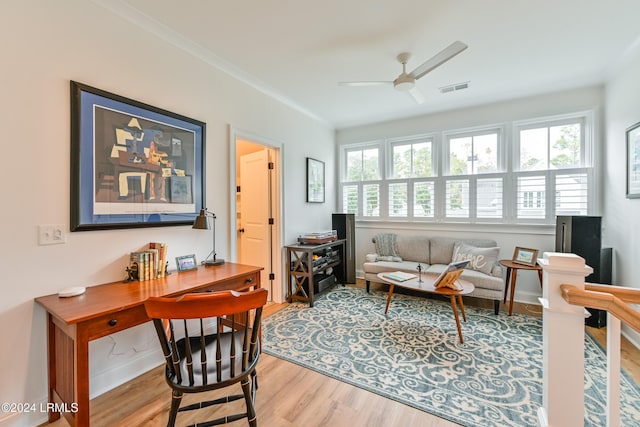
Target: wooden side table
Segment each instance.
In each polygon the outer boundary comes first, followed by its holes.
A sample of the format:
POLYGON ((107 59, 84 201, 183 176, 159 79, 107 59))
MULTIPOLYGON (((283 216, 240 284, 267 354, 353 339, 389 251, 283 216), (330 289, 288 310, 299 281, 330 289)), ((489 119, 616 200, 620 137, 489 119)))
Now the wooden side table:
POLYGON ((501 265, 506 268, 506 278, 503 303, 506 303, 507 293, 510 286, 509 316, 513 315, 512 314, 514 297, 518 270, 524 270, 537 271, 541 289, 542 287, 542 268, 538 265, 531 266, 514 262, 511 260, 504 259, 499 261, 501 265))

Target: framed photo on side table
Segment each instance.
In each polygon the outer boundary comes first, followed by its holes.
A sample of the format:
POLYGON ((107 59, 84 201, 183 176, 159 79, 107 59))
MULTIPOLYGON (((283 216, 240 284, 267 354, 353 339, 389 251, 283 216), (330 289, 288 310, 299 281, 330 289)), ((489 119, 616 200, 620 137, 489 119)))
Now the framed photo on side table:
POLYGON ((627 171, 627 175, 626 198, 640 198, 640 122, 639 122, 626 129, 627 171))
POLYGON ((325 203, 325 163, 319 160, 307 158, 307 202, 312 203, 325 203))
POLYGON ((513 255, 512 262, 529 266, 535 266, 537 261, 537 257, 538 251, 537 249, 533 249, 520 247, 516 247, 513 255))
MULTIPOLYGON (((204 157, 205 123, 174 113, 79 83, 71 81, 71 231, 80 231, 121 228, 150 227, 191 224, 204 205, 204 157)), ((158 88, 158 94, 162 95, 162 88, 158 88)))

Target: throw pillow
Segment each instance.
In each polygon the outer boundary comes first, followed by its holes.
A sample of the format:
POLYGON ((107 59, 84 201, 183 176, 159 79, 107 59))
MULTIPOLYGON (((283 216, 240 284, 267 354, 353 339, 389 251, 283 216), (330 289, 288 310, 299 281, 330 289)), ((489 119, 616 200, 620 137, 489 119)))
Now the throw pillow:
POLYGON ((455 262, 468 260, 471 262, 464 268, 479 271, 485 274, 490 275, 494 265, 497 261, 499 251, 499 247, 484 248, 476 247, 460 243, 455 243, 453 253, 452 262, 455 262))

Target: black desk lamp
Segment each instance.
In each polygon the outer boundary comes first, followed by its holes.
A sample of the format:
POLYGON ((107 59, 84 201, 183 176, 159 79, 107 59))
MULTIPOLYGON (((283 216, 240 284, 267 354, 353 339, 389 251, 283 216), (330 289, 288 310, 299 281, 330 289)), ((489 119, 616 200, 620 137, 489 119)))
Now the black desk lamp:
POLYGON ((209 223, 208 218, 212 219, 213 226, 211 227, 213 234, 213 250, 206 258, 202 263, 205 265, 210 266, 221 265, 225 263, 224 259, 218 259, 215 248, 215 225, 216 215, 205 208, 200 210, 200 214, 195 218, 192 228, 195 229, 209 229, 209 223), (208 258, 212 255, 212 259, 208 258))

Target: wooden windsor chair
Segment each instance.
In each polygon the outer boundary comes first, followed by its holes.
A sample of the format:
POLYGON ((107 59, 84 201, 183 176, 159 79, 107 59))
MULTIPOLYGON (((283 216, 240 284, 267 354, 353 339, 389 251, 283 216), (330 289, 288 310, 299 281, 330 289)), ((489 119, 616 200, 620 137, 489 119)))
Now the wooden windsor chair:
POLYGON ((222 417, 209 421, 197 423, 198 427, 218 425, 246 418, 251 427, 258 426, 254 404, 257 387, 256 367, 260 353, 260 330, 262 311, 267 299, 268 290, 260 288, 249 292, 224 291, 208 293, 188 294, 177 298, 151 297, 145 303, 145 309, 154 324, 166 362, 165 377, 173 395, 167 426, 174 426, 178 412, 193 410, 230 402, 244 398, 247 412, 222 417), (180 407, 184 393, 197 393, 225 388, 240 382, 243 393, 180 407))

